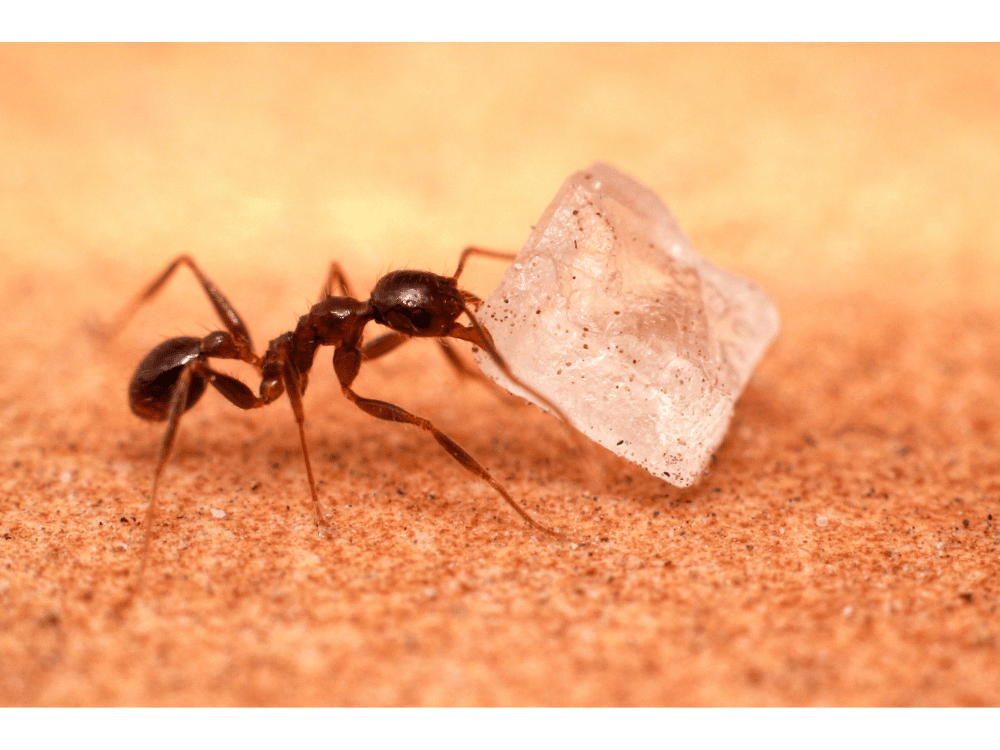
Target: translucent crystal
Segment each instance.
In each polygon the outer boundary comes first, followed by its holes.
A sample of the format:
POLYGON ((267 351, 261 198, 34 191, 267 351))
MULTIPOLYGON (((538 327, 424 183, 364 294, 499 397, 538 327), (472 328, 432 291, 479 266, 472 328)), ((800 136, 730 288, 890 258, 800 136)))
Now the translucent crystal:
MULTIPOLYGON (((724 435, 737 400, 760 357, 779 332, 779 317, 772 299, 750 281, 717 267, 696 253, 661 200, 648 188, 609 165, 598 163, 568 178, 542 216, 526 244, 477 314, 515 374, 558 406, 577 429, 605 447, 679 487, 695 483, 724 435)), ((513 393, 538 402, 507 380, 481 351, 476 360, 486 374, 513 393)))

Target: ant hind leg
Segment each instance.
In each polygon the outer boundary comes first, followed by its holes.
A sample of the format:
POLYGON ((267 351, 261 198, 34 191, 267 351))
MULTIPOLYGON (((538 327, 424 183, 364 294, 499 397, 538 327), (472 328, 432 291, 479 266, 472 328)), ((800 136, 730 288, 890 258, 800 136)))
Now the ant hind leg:
POLYGON ((158 294, 180 265, 187 265, 196 277, 209 299, 219 318, 226 328, 238 348, 238 355, 230 358, 239 359, 258 367, 261 359, 255 354, 248 328, 231 303, 212 281, 205 275, 190 256, 182 255, 175 259, 130 303, 123 309, 114 322, 109 325, 106 331, 106 338, 112 338, 120 332, 140 308, 158 294))
POLYGON ((199 365, 198 361, 193 361, 184 366, 172 390, 166 430, 162 439, 153 476, 149 503, 144 521, 145 529, 143 545, 140 561, 134 584, 125 601, 127 605, 142 588, 155 533, 155 526, 158 507, 158 488, 161 477, 174 445, 181 418, 184 412, 194 371, 199 365))

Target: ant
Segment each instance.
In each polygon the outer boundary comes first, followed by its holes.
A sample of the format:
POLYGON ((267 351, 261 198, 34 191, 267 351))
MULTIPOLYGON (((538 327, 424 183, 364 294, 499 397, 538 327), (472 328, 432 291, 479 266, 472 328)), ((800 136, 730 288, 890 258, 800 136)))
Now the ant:
POLYGON ((167 422, 154 470, 147 512, 145 542, 138 575, 140 585, 150 550, 157 509, 157 489, 172 449, 183 413, 195 405, 210 385, 238 408, 248 410, 265 406, 287 394, 296 420, 317 525, 326 526, 316 488, 305 435, 303 398, 318 347, 333 346, 333 367, 344 395, 363 411, 379 419, 414 425, 430 434, 462 467, 489 484, 531 527, 559 537, 560 533, 534 520, 477 460, 429 421, 390 403, 360 396, 351 388, 363 362, 384 356, 414 337, 436 338, 451 363, 464 374, 482 376, 466 367, 444 339, 465 340, 482 349, 509 379, 536 397, 564 421, 568 421, 556 405, 517 379, 474 314, 482 300, 457 286, 457 281, 470 255, 510 260, 513 254, 468 246, 462 253, 456 271, 450 278, 425 271, 399 270, 387 273, 377 281, 367 302, 355 298, 339 263, 332 262, 322 292, 322 299, 299 319, 295 329, 272 339, 262 357, 256 353, 247 327, 228 299, 187 254, 177 257, 122 313, 113 330, 122 328, 138 309, 156 295, 180 266, 187 266, 198 280, 226 330, 212 332, 202 338, 183 336, 168 339, 157 346, 139 363, 128 388, 131 411, 145 420, 167 422), (214 358, 245 361, 260 373, 259 395, 237 378, 215 371, 209 361, 214 358), (372 321, 387 327, 392 331, 367 343, 362 342, 365 327, 372 321), (470 324, 456 322, 463 313, 470 324))

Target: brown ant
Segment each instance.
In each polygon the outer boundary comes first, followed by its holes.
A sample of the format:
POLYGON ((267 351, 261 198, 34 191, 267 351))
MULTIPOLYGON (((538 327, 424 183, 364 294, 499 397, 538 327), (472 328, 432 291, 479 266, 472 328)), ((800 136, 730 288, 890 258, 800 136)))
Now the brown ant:
POLYGON ((325 526, 305 438, 303 396, 318 347, 333 346, 333 367, 344 395, 363 411, 381 420, 411 424, 429 432, 446 451, 470 472, 490 484, 516 513, 536 529, 559 536, 558 532, 535 521, 490 473, 465 450, 428 421, 390 403, 360 396, 351 388, 363 362, 386 355, 413 337, 437 338, 452 364, 467 374, 472 373, 451 350, 444 338, 465 340, 484 350, 509 379, 535 396, 566 422, 559 408, 515 377, 470 307, 477 310, 482 300, 457 286, 457 280, 470 254, 511 260, 512 254, 471 247, 464 249, 456 271, 450 278, 423 271, 397 270, 380 277, 367 301, 356 300, 338 263, 331 264, 323 290, 323 298, 298 320, 296 327, 272 340, 262 357, 255 352, 247 326, 226 297, 187 254, 176 258, 123 312, 115 329, 122 327, 138 308, 156 295, 179 266, 187 265, 201 284, 226 330, 213 332, 203 337, 175 337, 158 344, 139 364, 128 387, 131 410, 142 419, 167 422, 154 471, 147 514, 145 542, 137 580, 141 584, 153 534, 159 481, 172 449, 183 412, 194 406, 210 384, 235 406, 245 410, 262 407, 287 394, 295 416, 317 524, 325 526), (208 361, 213 358, 246 361, 262 376, 258 395, 237 378, 215 371, 208 361), (392 331, 363 345, 363 331, 370 321, 388 327, 392 331), (456 322, 464 312, 470 325, 456 322), (335 284, 341 295, 332 295, 335 284))

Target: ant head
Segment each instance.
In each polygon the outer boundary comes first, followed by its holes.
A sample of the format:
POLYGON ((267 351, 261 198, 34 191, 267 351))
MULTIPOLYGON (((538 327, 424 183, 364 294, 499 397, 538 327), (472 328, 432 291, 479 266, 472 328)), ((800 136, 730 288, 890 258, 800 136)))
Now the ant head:
MULTIPOLYGON (((139 364, 129 385, 129 401, 132 411, 141 418, 152 421, 162 421, 168 418, 173 388, 186 364, 201 355, 202 340, 194 337, 178 337, 164 341, 150 352, 139 364)), ((194 372, 190 382, 185 411, 193 407, 204 393, 206 386, 206 380, 194 372)))
POLYGON ((405 335, 419 337, 440 337, 448 335, 455 321, 464 309, 464 299, 453 279, 422 271, 402 270, 388 273, 379 280, 372 292, 370 301, 373 320, 405 335))

